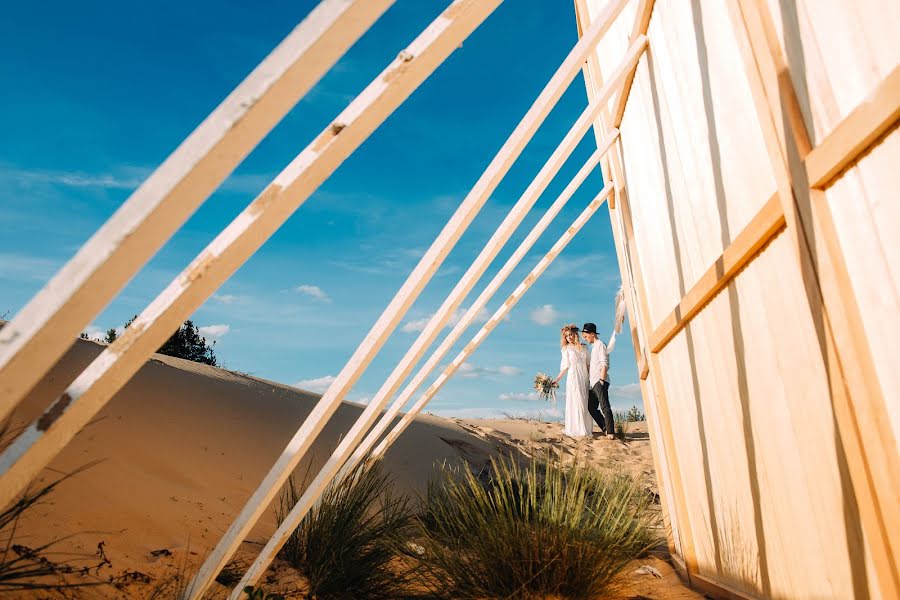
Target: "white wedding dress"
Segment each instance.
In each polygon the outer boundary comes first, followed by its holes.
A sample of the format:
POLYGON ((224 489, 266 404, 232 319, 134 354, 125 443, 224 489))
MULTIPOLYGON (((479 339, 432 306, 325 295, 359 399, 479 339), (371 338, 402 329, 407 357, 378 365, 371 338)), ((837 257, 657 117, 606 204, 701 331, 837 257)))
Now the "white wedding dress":
POLYGON ((593 420, 588 412, 589 366, 590 354, 585 346, 579 345, 568 345, 562 349, 561 371, 567 368, 566 379, 566 401, 564 434, 573 437, 591 436, 593 420))

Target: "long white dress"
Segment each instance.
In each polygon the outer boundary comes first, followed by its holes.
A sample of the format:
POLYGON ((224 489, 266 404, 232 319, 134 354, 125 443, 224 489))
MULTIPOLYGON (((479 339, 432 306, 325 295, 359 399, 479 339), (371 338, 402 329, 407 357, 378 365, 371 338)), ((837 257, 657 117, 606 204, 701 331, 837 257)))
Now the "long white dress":
POLYGON ((590 356, 586 347, 580 344, 576 345, 570 344, 561 349, 562 356, 560 370, 567 369, 566 386, 566 401, 564 434, 573 437, 590 436, 592 432, 592 419, 588 411, 589 371, 589 362, 590 356))

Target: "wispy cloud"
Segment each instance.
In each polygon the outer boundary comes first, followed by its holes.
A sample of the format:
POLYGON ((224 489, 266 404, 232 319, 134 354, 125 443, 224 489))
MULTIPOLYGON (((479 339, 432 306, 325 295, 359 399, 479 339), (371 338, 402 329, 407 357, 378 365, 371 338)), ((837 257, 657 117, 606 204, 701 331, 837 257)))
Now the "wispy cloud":
POLYGON ((514 366, 504 365, 496 367, 486 367, 467 362, 459 366, 456 372, 458 376, 465 378, 476 378, 491 375, 496 375, 506 377, 516 376, 522 373, 521 369, 514 366))
POLYGON ((327 375, 318 378, 301 380, 295 383, 294 387, 300 388, 304 390, 316 393, 324 393, 335 379, 335 377, 331 375, 327 375))
POLYGON ((243 305, 249 303, 251 297, 246 296, 226 294, 220 295, 217 294, 212 296, 212 300, 217 303, 225 305, 243 305))
POLYGON ((530 401, 539 400, 540 396, 535 392, 531 392, 527 393, 523 392, 508 392, 499 394, 498 399, 504 401, 530 401))
POLYGON ((561 313, 551 304, 546 304, 531 311, 529 316, 531 320, 540 325, 547 326, 559 321, 561 313))
MULTIPOLYGON (((401 331, 409 333, 423 331, 429 322, 434 317, 434 312, 432 314, 422 318, 406 322, 401 328, 401 331)), ((454 327, 460 322, 467 312, 467 308, 463 307, 453 312, 445 327, 454 327)), ((478 312, 472 322, 474 324, 483 324, 489 320, 491 313, 483 306, 478 312)))
POLYGON ((206 338, 212 339, 214 340, 222 337, 230 332, 230 326, 227 324, 213 324, 215 325, 202 326, 198 328, 199 333, 206 338))
POLYGON ((611 401, 642 401, 642 395, 639 383, 630 383, 624 385, 614 386, 610 386, 609 392, 611 401))
POLYGON ((16 253, 0 253, 0 279, 23 282, 30 281, 48 281, 62 264, 62 261, 16 253))
POLYGON ((303 284, 294 288, 294 291, 322 302, 330 302, 331 300, 329 296, 318 286, 307 284, 303 284))

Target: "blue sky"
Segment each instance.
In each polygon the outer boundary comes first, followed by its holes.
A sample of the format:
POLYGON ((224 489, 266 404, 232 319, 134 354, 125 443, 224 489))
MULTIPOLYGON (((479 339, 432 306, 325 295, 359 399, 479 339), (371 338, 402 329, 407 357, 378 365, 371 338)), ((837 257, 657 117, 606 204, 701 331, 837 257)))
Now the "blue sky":
MULTIPOLYGON (((318 391, 336 375, 577 39, 573 3, 541 0, 507 0, 192 318, 216 343, 217 356, 226 367, 318 391)), ((0 214, 6 234, 0 237, 0 314, 15 314, 115 210, 130 193, 316 4, 310 1, 271 0, 253 5, 238 1, 125 3, 100 0, 92 3, 15 3, 5 6, 0 25, 0 81, 0 214)), ((613 320, 613 299, 620 281, 606 208, 595 216, 428 408, 446 417, 548 412, 549 406, 527 397, 536 371, 557 371, 559 327, 565 322, 594 321, 607 332, 613 320)), ((399 0, 285 119, 94 322, 91 331, 117 327, 141 310, 299 151, 447 5, 445 1, 399 0)), ((417 326, 438 307, 587 103, 582 77, 578 77, 348 398, 361 401, 372 395, 415 339, 417 326)), ((592 174, 487 308, 494 311, 602 187, 600 172, 592 174)), ((475 298, 595 148, 593 133, 588 134, 463 306, 475 298)), ((624 408, 641 402, 629 335, 622 335, 612 359, 613 404, 624 408)), ((478 329, 471 328, 451 353, 451 359, 478 329)))

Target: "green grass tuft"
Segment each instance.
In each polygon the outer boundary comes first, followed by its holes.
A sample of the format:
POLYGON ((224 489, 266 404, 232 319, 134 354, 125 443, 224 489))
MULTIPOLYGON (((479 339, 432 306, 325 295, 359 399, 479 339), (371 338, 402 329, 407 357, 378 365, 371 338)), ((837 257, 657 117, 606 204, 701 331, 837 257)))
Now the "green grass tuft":
POLYGON ((438 598, 579 598, 600 597, 609 588, 617 574, 630 562, 658 543, 658 514, 637 482, 628 476, 589 470, 577 465, 566 466, 555 460, 535 461, 525 468, 511 461, 497 460, 492 461, 490 477, 476 477, 467 471, 459 472, 444 467, 438 479, 430 483, 425 500, 426 512, 419 520, 419 542, 425 550, 419 558, 428 588, 438 598))
MULTIPOLYGON (((413 517, 408 497, 392 493, 391 484, 380 463, 363 463, 344 478, 327 489, 320 502, 304 519, 279 553, 308 579, 309 596, 320 600, 341 599, 377 600, 402 596, 412 575, 406 562, 400 559, 410 534, 413 517)), ((301 492, 291 477, 282 495, 276 515, 279 524, 300 498, 301 492)))

